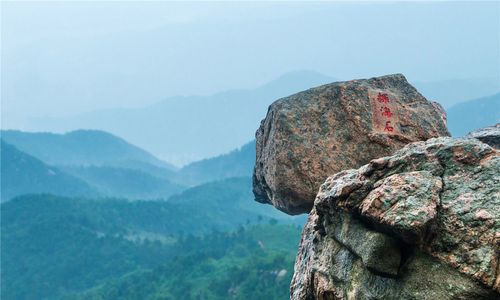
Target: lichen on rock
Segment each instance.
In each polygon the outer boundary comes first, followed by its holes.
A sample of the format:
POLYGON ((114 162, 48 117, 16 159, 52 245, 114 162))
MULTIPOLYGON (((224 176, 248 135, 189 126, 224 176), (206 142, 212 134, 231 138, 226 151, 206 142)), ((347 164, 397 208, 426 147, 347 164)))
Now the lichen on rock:
POLYGON ((444 112, 440 106, 427 100, 400 74, 367 79, 333 83, 310 89, 276 101, 270 107, 256 134, 257 159, 253 176, 254 184, 253 190, 257 201, 272 204, 279 209, 290 214, 308 213, 311 209, 318 189, 327 177, 343 170, 357 168, 373 159, 391 154, 411 142, 426 140, 430 138, 449 135, 446 126, 444 112))
POLYGON ((272 104, 257 133, 257 157, 254 173, 254 193, 257 201, 268 203, 289 214, 310 212, 301 237, 291 288, 291 299, 500 299, 500 157, 498 147, 500 143, 500 125, 476 131, 461 139, 447 138, 446 116, 441 106, 428 101, 411 86, 402 75, 390 75, 376 78, 328 84, 281 99, 272 104))
POLYGON ((475 139, 434 138, 424 142, 417 142, 408 145, 391 156, 376 159, 356 170, 347 170, 329 177, 321 187, 303 232, 295 267, 295 272, 291 288, 291 299, 498 299, 500 288, 499 270, 500 246, 500 156, 497 150, 475 139), (380 255, 381 251, 369 251, 378 244, 386 255, 380 255), (382 237, 372 240, 366 237, 375 233, 382 237), (376 242, 385 238, 393 240, 389 243, 376 242))
POLYGON ((475 138, 499 150, 500 146, 500 123, 497 123, 496 125, 483 128, 471 132, 465 137, 470 138, 475 138))

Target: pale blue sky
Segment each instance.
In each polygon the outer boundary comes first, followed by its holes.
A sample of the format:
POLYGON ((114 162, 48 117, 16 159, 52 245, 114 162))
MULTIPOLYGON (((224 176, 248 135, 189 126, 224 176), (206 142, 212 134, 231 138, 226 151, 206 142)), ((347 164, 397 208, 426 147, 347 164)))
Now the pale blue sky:
POLYGON ((289 71, 305 69, 317 71, 339 79, 364 78, 390 73, 403 73, 412 81, 433 81, 461 78, 485 78, 500 80, 500 35, 499 2, 430 2, 408 3, 380 2, 358 3, 331 2, 309 3, 286 2, 270 3, 254 2, 236 3, 218 2, 176 3, 154 2, 2 2, 2 83, 2 127, 24 129, 30 117, 70 115, 97 109, 120 107, 140 107, 176 95, 208 94, 235 88, 251 88, 267 82, 289 71))

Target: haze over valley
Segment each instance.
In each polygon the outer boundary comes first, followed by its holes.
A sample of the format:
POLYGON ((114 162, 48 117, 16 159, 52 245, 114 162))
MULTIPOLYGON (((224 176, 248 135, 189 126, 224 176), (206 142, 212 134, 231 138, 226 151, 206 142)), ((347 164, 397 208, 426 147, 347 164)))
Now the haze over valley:
POLYGON ((229 152, 253 139, 256 126, 265 115, 268 105, 277 99, 311 87, 339 80, 357 79, 402 72, 429 100, 440 102, 447 110, 461 102, 493 95, 500 90, 498 8, 495 3, 359 3, 289 3, 282 5, 275 3, 171 3, 153 2, 146 5, 130 2, 114 5, 110 3, 33 3, 29 5, 11 2, 2 5, 2 74, 2 128, 36 132, 43 131, 61 133, 81 129, 103 130, 123 138, 161 159, 177 166, 229 152))
MULTIPOLYGON (((303 126, 308 120, 288 115, 322 111, 318 131, 326 136, 334 130, 339 138, 327 149, 361 155, 359 148, 385 154, 387 139, 373 140, 370 146, 348 143, 365 129, 348 115, 354 111, 368 125, 369 99, 341 97, 308 89, 335 82, 389 75, 379 81, 405 97, 405 116, 412 120, 400 126, 417 142, 426 136, 451 135, 459 138, 474 130, 500 123, 500 3, 490 2, 171 2, 91 1, 27 2, 1 1, 2 52, 1 77, 0 185, 2 300, 135 299, 288 299, 297 250, 308 214, 290 215, 256 200, 254 170, 259 142, 256 132, 274 102, 299 92, 342 102, 342 111, 335 105, 323 105, 319 110, 309 98, 300 96, 300 107, 290 105, 271 109, 271 116, 289 116, 266 127, 260 132, 281 132, 275 144, 284 148, 279 165, 293 171, 299 165, 307 171, 333 162, 322 157, 317 143, 308 143, 304 152, 286 148, 305 140, 303 126), (437 101, 447 112, 447 132, 441 108, 424 100, 408 83, 430 101, 437 101)), ((291 185, 300 182, 308 192, 317 193, 310 176, 279 178, 275 166, 261 157, 257 165, 263 174, 291 185)), ((259 178, 261 194, 269 198, 271 182, 259 178)), ((327 86, 326 91, 334 91, 339 85, 353 90, 358 82, 327 86)), ((488 221, 488 213, 481 212, 478 216, 488 221)))

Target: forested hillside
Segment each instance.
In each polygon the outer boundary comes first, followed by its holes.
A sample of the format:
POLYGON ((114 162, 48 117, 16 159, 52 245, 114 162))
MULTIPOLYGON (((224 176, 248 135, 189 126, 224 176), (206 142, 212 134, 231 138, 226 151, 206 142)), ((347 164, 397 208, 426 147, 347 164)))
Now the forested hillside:
POLYGON ((233 292, 239 300, 252 295, 252 287, 258 287, 265 299, 280 299, 287 294, 295 248, 301 232, 298 225, 278 225, 276 219, 270 219, 256 214, 244 216, 229 211, 223 215, 216 215, 204 208, 196 210, 197 204, 186 199, 185 204, 154 201, 97 200, 30 195, 18 198, 1 205, 1 225, 2 299, 58 299, 62 297, 88 299, 196 299, 200 295, 207 295, 207 299, 224 299, 233 292), (227 219, 224 223, 220 223, 219 217, 227 219))
POLYGON ((38 158, 47 163, 54 165, 79 165, 84 166, 93 165, 100 166, 104 165, 109 166, 132 168, 146 171, 150 171, 160 168, 166 174, 175 168, 171 165, 158 159, 149 153, 142 149, 129 143, 121 138, 104 131, 98 130, 79 130, 71 131, 65 134, 59 134, 43 132, 26 132, 14 130, 3 130, 1 133, 4 140, 9 143, 15 145, 18 149, 38 158))
POLYGON ((293 274, 293 266, 300 228, 288 225, 268 225, 241 227, 238 231, 231 233, 214 232, 201 238, 189 237, 184 239, 177 244, 175 257, 166 264, 151 270, 139 270, 109 281, 97 287, 78 295, 77 299, 195 299, 287 299, 289 295, 289 283, 293 274))
POLYGON ((185 189, 183 185, 174 183, 167 179, 159 177, 145 171, 129 168, 125 168, 105 166, 67 166, 60 169, 86 182, 91 185, 100 192, 103 196, 112 197, 126 198, 135 200, 164 199, 185 189))
MULTIPOLYGON (((80 130, 61 135, 49 133, 33 133, 9 130, 2 132, 2 137, 13 143, 16 148, 25 150, 30 155, 48 165, 77 179, 90 187, 102 196, 142 200, 153 199, 165 199, 172 195, 183 191, 188 187, 233 177, 250 177, 255 159, 255 141, 250 142, 231 152, 189 164, 181 169, 176 169, 145 151, 128 143, 120 138, 103 131, 87 130, 80 130)), ((5 177, 9 177, 12 182, 18 182, 17 178, 20 174, 11 174, 9 170, 5 170, 5 177)), ((53 192, 52 188, 43 186, 45 182, 40 182, 39 192, 53 192)), ((4 200, 19 194, 5 193, 4 200)), ((30 172, 30 165, 24 165, 25 172, 30 172)), ((2 182, 2 187, 6 190, 10 189, 2 182)))
POLYGON ((56 168, 48 165, 34 157, 22 152, 15 147, 7 143, 2 138, 0 147, 1 163, 1 202, 6 201, 17 195, 33 193, 51 193, 69 196, 96 196, 97 192, 90 187, 87 183, 56 168))
MULTIPOLYGON (((2 201, 11 200, 1 205, 1 237, 2 299, 254 299, 287 299, 296 248, 305 216, 294 217, 284 214, 270 206, 255 202, 250 178, 255 161, 255 140, 227 153, 192 163, 180 169, 176 169, 143 150, 105 132, 81 130, 63 135, 44 133, 29 133, 3 130, 2 135, 17 145, 11 145, 2 140, 2 201), (18 146, 30 152, 25 154, 18 146)), ((463 134, 483 124, 498 121, 498 95, 461 103, 448 110, 448 123, 453 134, 463 134)))
POLYGON ((243 146, 228 153, 211 158, 201 160, 190 164, 180 169, 176 176, 178 181, 184 184, 192 185, 227 178, 233 177, 250 176, 252 172, 255 161, 255 141, 251 141, 243 146))

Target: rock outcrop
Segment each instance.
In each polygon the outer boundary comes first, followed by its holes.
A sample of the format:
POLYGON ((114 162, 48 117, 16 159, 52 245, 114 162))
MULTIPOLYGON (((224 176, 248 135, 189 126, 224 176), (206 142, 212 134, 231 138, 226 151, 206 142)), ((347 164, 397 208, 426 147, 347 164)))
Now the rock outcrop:
POLYGON ((469 133, 466 137, 471 138, 475 138, 499 150, 500 146, 500 123, 497 123, 496 125, 479 129, 469 133))
POLYGON ((330 177, 322 184, 302 235, 291 287, 291 299, 500 299, 500 156, 498 150, 474 138, 460 139, 442 137, 410 144, 390 156, 375 159, 358 169, 345 170, 330 177))
MULTIPOLYGON (((429 102, 412 86, 408 83, 403 75, 398 74, 368 79, 334 83, 321 86, 281 99, 271 105, 267 114, 256 134, 257 146, 257 159, 253 177, 254 183, 254 192, 257 201, 272 204, 279 209, 290 214, 310 212, 319 187, 327 177, 343 170, 357 168, 375 158, 389 155, 411 142, 426 140, 430 138, 449 135, 446 128, 444 111, 438 104, 429 102)), ((377 212, 372 209, 367 208, 376 218, 377 212)), ((430 191, 440 187, 429 186, 430 191)), ((407 180, 407 177, 393 180, 407 180)), ((422 190, 418 192, 425 193, 429 191, 422 190)), ((426 199, 431 202, 437 199, 426 199)))

